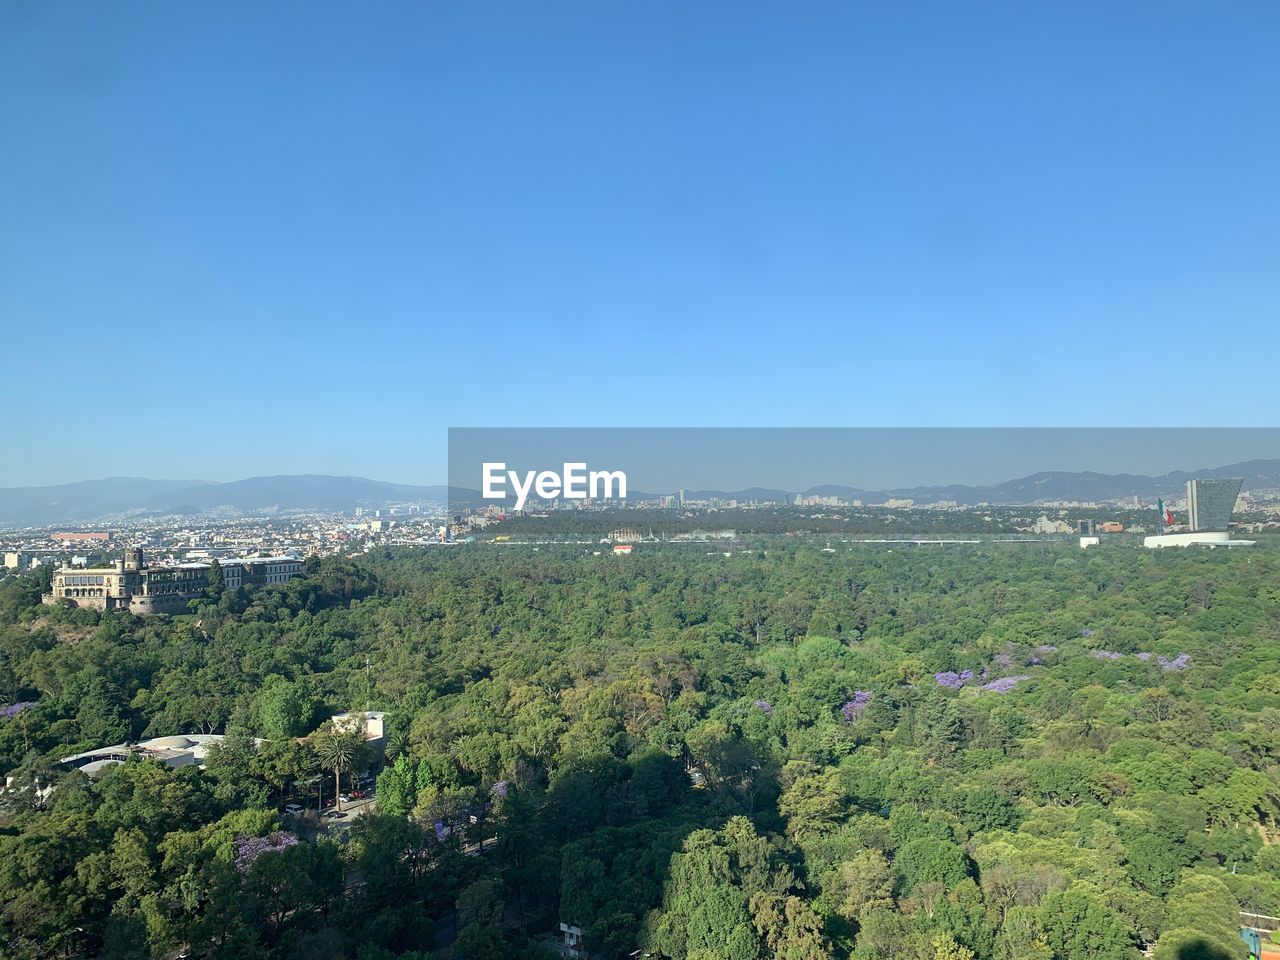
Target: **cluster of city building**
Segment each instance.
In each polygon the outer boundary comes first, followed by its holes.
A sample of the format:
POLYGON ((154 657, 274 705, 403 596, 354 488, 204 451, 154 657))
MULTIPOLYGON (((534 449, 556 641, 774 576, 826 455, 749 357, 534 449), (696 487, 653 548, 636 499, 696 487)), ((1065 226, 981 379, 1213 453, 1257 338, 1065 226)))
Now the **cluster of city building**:
MULTIPOLYGON (((1014 507, 1018 504, 998 502, 962 503, 953 499, 919 500, 908 497, 884 497, 872 500, 829 494, 794 494, 778 492, 769 497, 743 499, 724 496, 694 496, 682 488, 677 494, 646 498, 631 497, 620 505, 629 510, 681 510, 693 512, 731 510, 775 510, 782 507, 795 507, 825 510, 849 508, 967 512, 1014 507)), ((1106 500, 1060 499, 1037 500, 1033 505, 1044 510, 1091 510, 1114 509, 1137 511, 1157 505, 1155 499, 1133 495, 1106 500)), ((563 511, 607 511, 619 508, 619 502, 587 499, 560 499, 542 500, 531 497, 522 514, 540 516, 563 511)), ((1237 491, 1241 510, 1280 518, 1280 492, 1237 491)), ((456 510, 470 527, 479 529, 505 519, 507 507, 489 505, 482 508, 459 503, 456 510)), ((1192 495, 1188 493, 1187 498, 1170 501, 1176 510, 1188 510, 1192 495)), ((1072 532, 1065 527, 1061 532, 1072 532)))
MULTIPOLYGON (((1253 545, 1255 541, 1231 538, 1230 531, 1232 517, 1240 500, 1242 478, 1196 478, 1187 482, 1185 498, 1175 502, 1157 501, 1154 522, 1155 533, 1144 537, 1143 546, 1153 549, 1175 546, 1229 547, 1253 545), (1179 514, 1185 515, 1185 523, 1179 518, 1179 514)), ((1100 545, 1103 535, 1126 532, 1122 524, 1080 520, 1076 528, 1082 548, 1100 545)), ((1134 525, 1127 530, 1129 534, 1146 533, 1146 527, 1134 525)))
POLYGON ((1255 541, 1231 539, 1229 532, 1230 524, 1243 483, 1243 478, 1197 478, 1187 482, 1186 508, 1187 524, 1179 524, 1172 510, 1159 509, 1159 533, 1145 538, 1144 545, 1149 548, 1200 545, 1212 547, 1223 546, 1251 546, 1255 541))
POLYGON ((375 546, 453 542, 453 530, 439 509, 430 514, 419 509, 359 510, 358 515, 314 514, 262 517, 179 517, 120 519, 92 528, 32 527, 0 530, 0 567, 20 571, 42 566, 93 567, 125 550, 141 548, 156 562, 168 564, 201 561, 283 556, 298 557, 343 555, 355 556, 375 546))

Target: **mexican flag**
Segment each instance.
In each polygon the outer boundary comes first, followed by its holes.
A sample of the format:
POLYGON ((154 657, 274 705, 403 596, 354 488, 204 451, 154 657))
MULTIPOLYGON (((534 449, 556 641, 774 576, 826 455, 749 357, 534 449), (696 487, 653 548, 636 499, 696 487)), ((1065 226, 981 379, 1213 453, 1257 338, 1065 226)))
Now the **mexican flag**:
POLYGON ((1161 516, 1161 520, 1164 526, 1173 526, 1176 522, 1173 512, 1165 506, 1163 499, 1158 499, 1158 509, 1161 516))

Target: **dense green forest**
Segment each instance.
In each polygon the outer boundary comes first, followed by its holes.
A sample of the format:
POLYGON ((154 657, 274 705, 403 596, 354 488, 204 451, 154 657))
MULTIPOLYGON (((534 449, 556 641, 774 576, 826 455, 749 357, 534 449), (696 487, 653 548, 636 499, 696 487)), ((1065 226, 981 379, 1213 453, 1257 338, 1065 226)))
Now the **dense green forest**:
POLYGON ((591 957, 621 958, 637 950, 674 960, 851 957, 857 960, 1121 960, 1153 946, 1157 960, 1244 957, 1238 911, 1280 915, 1280 551, 1088 550, 1041 544, 891 550, 779 538, 748 554, 641 546, 627 559, 575 549, 468 546, 311 563, 307 577, 250 594, 211 589, 189 616, 145 618, 41 606, 33 578, 0 585, 0 756, 0 952, 15 957, 505 958, 543 955, 542 938, 562 921, 582 926, 591 957), (301 829, 280 810, 325 775, 322 738, 303 739, 336 710, 388 710, 390 767, 378 778, 379 813, 356 818, 347 830, 301 829), (187 731, 230 734, 203 771, 131 760, 94 782, 55 763, 78 749, 187 731))

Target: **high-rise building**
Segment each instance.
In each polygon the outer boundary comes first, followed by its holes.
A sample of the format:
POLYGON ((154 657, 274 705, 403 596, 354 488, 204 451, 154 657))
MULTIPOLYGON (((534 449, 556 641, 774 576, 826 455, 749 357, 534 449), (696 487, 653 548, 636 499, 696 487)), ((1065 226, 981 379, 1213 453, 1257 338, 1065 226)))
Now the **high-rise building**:
MULTIPOLYGON (((1232 539, 1229 533, 1229 523, 1243 480, 1239 478, 1198 478, 1187 482, 1187 508, 1189 515, 1189 532, 1165 533, 1144 537, 1144 546, 1151 548, 1198 545, 1210 548, 1248 546, 1253 545, 1255 541, 1232 539)), ((1169 521, 1161 517, 1162 526, 1169 521)))
POLYGON ((1189 525, 1192 532, 1226 532, 1243 482, 1243 478, 1200 478, 1187 481, 1187 498, 1189 514, 1189 525))

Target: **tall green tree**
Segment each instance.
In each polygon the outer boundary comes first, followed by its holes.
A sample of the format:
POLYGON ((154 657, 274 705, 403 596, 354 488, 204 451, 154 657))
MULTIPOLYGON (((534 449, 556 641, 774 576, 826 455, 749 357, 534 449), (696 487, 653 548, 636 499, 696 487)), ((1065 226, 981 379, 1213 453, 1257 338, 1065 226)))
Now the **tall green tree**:
POLYGON ((220 600, 225 590, 225 576, 218 558, 212 558, 207 572, 205 593, 208 598, 216 602, 220 600))
POLYGON ((307 732, 315 710, 315 703, 302 685, 277 674, 272 674, 265 679, 257 698, 259 725, 264 736, 270 738, 280 738, 297 737, 307 732))
POLYGON ((346 730, 331 727, 319 734, 314 742, 314 748, 322 766, 333 772, 335 789, 335 807, 340 811, 342 807, 341 777, 354 771, 363 763, 365 750, 363 731, 358 729, 346 730))
POLYGON ((417 761, 406 754, 400 754, 392 765, 385 768, 379 775, 377 781, 378 808, 381 812, 406 817, 414 807, 420 791, 417 761))
POLYGON ((1046 897, 1040 912, 1046 940, 1054 953, 1055 960, 1132 960, 1133 953, 1129 929, 1122 917, 1107 905, 1099 894, 1081 887, 1051 893, 1046 897))

